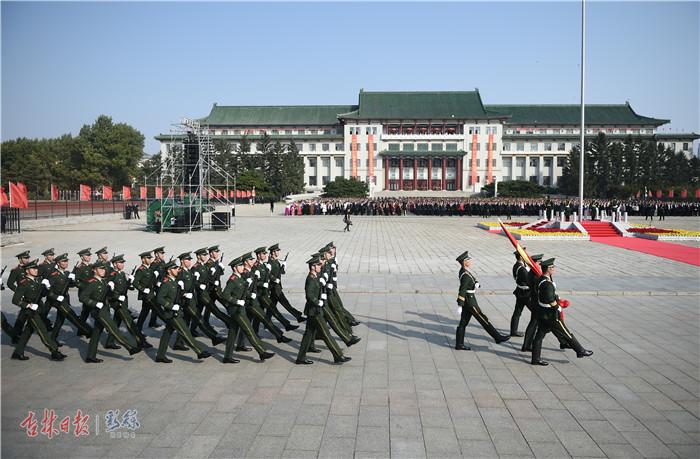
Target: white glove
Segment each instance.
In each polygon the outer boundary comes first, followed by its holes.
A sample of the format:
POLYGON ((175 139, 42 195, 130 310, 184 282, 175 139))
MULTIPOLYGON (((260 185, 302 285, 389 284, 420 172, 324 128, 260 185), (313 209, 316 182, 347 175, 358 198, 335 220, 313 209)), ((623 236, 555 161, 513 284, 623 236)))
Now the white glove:
POLYGON ((129 282, 133 282, 135 278, 134 277, 133 275, 128 275, 127 280, 128 278, 129 282))
POLYGON ((75 280, 75 274, 71 272, 68 276, 69 279, 74 280, 75 280))
POLYGON ((194 276, 197 280, 199 279, 200 275, 201 274, 197 271, 195 271, 194 276))
POLYGON ((246 281, 248 284, 252 284, 253 281, 251 280, 253 279, 247 278, 246 281))
POLYGON ((147 294, 150 293, 150 289, 149 288, 145 288, 143 291, 143 293, 147 294))
POLYGON ((328 273, 323 273, 323 275, 327 280, 329 277, 328 273))
POLYGON ((480 287, 481 289, 480 283, 478 282, 475 283, 475 288, 479 289, 480 287))
POLYGON ((214 283, 215 286, 219 286, 220 284, 220 283, 217 279, 214 283))
POLYGON ((200 290, 206 290, 206 285, 204 284, 200 284, 199 286, 200 290))
POLYGON ((260 275, 260 271, 256 270, 255 272, 255 276, 259 278, 260 278, 261 274, 260 275))
POLYGON ((114 282, 110 281, 107 285, 109 286, 111 290, 114 290, 115 286, 114 282))
POLYGON ((214 274, 216 273, 216 268, 211 268, 210 271, 213 275, 214 274))
POLYGON ((65 296, 61 295, 57 297, 57 301, 60 303, 64 301, 64 297, 65 296))
POLYGON ((218 266, 223 269, 225 270, 225 267, 223 263, 221 262, 217 262, 218 266))
POLYGON ((321 299, 325 300, 327 299, 327 295, 326 293, 322 293, 321 295, 321 299))
POLYGON ((178 285, 179 285, 181 289, 184 289, 184 282, 182 281, 178 281, 178 285))
POLYGON ((156 278, 159 277, 159 273, 160 275, 159 271, 154 271, 154 275, 156 278))
POLYGON ((275 283, 280 284, 281 280, 280 282, 280 279, 275 279, 275 283))
POLYGON ((264 284, 263 282, 263 287, 266 288, 268 288, 269 284, 270 283, 266 282, 264 284))
POLYGON ((48 288, 50 288, 51 285, 48 279, 44 279, 41 281, 41 285, 42 284, 48 288))
POLYGON ((125 295, 120 295, 118 298, 118 299, 120 302, 124 302, 126 298, 125 295))
POLYGON ((102 309, 104 305, 102 302, 99 302, 95 305, 98 309, 102 309))
POLYGON ((323 307, 324 303, 324 301, 323 300, 319 300, 318 305, 320 306, 318 307, 323 307))
POLYGON ((328 289, 332 290, 334 287, 332 283, 328 283, 326 287, 328 289))
POLYGON ((185 298, 190 299, 194 298, 192 293, 186 293, 184 294, 185 298))
POLYGON ((337 276, 335 276, 331 279, 335 282, 337 282, 337 276))
POLYGON ((335 270, 337 269, 337 265, 334 263, 331 265, 334 270, 335 270))
POLYGON ((32 310, 35 311, 38 309, 38 304, 28 304, 28 306, 27 307, 32 310))
POLYGON ((244 306, 245 305, 245 301, 243 300, 237 300, 237 302, 236 303, 241 306, 244 306))
POLYGON ((161 282, 160 281, 156 283, 156 286, 159 287, 161 286, 161 282))
POLYGON ((321 284, 321 285, 325 286, 326 284, 326 279, 324 279, 323 277, 319 279, 319 281, 321 284))
POLYGON ((456 310, 457 315, 461 316, 462 311, 462 307, 460 307, 458 306, 456 310))
POLYGON ((271 265, 270 263, 266 263, 265 265, 269 271, 270 269, 271 271, 271 265))
POLYGON ((175 304, 174 306, 173 304, 172 310, 175 311, 179 311, 180 307, 179 305, 175 304))
POLYGON ((251 295, 250 295, 252 299, 256 299, 257 295, 256 293, 251 293, 251 295))

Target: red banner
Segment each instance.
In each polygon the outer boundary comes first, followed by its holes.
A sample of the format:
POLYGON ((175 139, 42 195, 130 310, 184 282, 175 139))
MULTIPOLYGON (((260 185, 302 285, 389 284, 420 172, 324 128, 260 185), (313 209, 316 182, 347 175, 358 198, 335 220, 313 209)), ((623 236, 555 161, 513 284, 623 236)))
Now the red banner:
POLYGON ((113 197, 112 188, 113 187, 109 186, 103 185, 103 191, 102 189, 103 196, 103 200, 112 200, 113 197))
POLYGON ((8 206, 9 204, 9 199, 7 195, 4 187, 0 187, 0 207, 8 206))
POLYGON ((131 188, 128 186, 123 186, 122 190, 123 200, 131 200, 131 188))
POLYGON ((184 188, 181 188, 180 191, 180 198, 184 199, 185 197, 185 192, 184 188))
POLYGON ((252 193, 252 197, 255 197, 256 196, 256 192, 255 188, 253 188, 252 193))
POLYGON ((662 190, 657 190, 656 193, 656 198, 662 198, 663 194, 662 190))
POLYGON ((174 188, 169 188, 168 191, 168 198, 173 199, 175 195, 174 190, 174 188))
POLYGON ((59 197, 58 189, 56 185, 55 184, 51 184, 51 201, 58 201, 59 197))
POLYGON ((80 200, 83 201, 90 201, 91 199, 91 191, 92 191, 90 186, 81 184, 80 187, 80 200))
POLYGON ((14 184, 9 181, 10 201, 10 207, 24 209, 28 208, 28 195, 25 188, 22 183, 14 184))
POLYGON ((674 190, 672 189, 670 189, 668 193, 668 197, 671 198, 675 197, 674 196, 674 190))
POLYGON ((155 187, 155 198, 158 199, 162 199, 162 188, 160 187, 155 187))
POLYGON ((214 191, 212 189, 208 189, 208 198, 213 198, 214 196, 214 191))
POLYGON ((140 186, 140 199, 145 200, 147 199, 147 187, 145 186, 140 186))
POLYGON ((688 193, 687 189, 683 189, 681 192, 681 198, 686 199, 688 195, 688 193))
POLYGON ((695 198, 700 198, 700 189, 696 189, 695 192, 695 198))
POLYGON ((539 278, 542 274, 541 267, 534 262, 527 253, 520 245, 518 241, 517 241, 503 224, 499 218, 498 220, 500 225, 502 229, 523 260, 533 271, 539 278))
POLYGON ((251 198, 252 196, 252 192, 249 190, 246 191, 246 196, 247 198, 251 198))
POLYGON ((216 190, 216 197, 219 199, 223 197, 222 191, 220 190, 216 190))

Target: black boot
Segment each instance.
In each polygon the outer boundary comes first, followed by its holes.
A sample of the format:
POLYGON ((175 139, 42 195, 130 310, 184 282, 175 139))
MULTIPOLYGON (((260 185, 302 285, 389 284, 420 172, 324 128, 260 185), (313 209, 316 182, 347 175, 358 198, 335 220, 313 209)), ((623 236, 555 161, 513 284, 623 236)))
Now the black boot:
POLYGON ((456 342, 455 349, 460 350, 470 350, 464 344, 464 339, 465 331, 462 327, 457 327, 456 334, 456 342))

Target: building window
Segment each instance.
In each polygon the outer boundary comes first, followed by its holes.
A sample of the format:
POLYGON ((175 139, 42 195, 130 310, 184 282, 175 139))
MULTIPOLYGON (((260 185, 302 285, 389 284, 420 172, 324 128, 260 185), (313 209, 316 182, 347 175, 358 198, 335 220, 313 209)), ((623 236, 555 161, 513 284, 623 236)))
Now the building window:
POLYGON ((674 142, 672 142, 667 144, 668 147, 675 151, 676 147, 676 143, 674 142))
POLYGON ((400 144, 396 143, 391 143, 393 144, 388 144, 388 151, 400 151, 400 144))
POLYGON ((310 157, 309 159, 308 157, 309 167, 312 168, 316 168, 317 163, 316 158, 310 157))
POLYGON ((684 142, 683 145, 683 151, 688 151, 689 149, 689 144, 688 142, 684 142))
POLYGON ((547 168, 551 167, 552 165, 552 158, 544 158, 544 167, 547 168))
POLYGON ((324 135, 329 135, 331 134, 331 130, 329 129, 324 129, 323 132, 324 135))
POLYGON ((547 151, 552 151, 552 143, 546 142, 544 145, 544 150, 547 151))
POLYGON ((279 133, 279 131, 275 129, 274 129, 272 130, 271 131, 271 135, 278 135, 279 133))
POLYGON ((551 177, 547 176, 544 176, 543 179, 543 185, 546 186, 550 186, 551 184, 551 177))
POLYGON ((414 151, 414 144, 410 143, 407 143, 402 145, 403 147, 403 151, 414 151))
POLYGON ((309 150, 312 151, 316 151, 316 144, 312 143, 310 144, 309 145, 309 150))
POLYGON ((428 151, 429 149, 429 144, 427 143, 418 143, 417 146, 417 151, 428 151))
POLYGON ((323 158, 322 159, 322 166, 328 168, 326 167, 330 167, 330 158, 325 157, 323 158))
POLYGON ((566 157, 562 156, 558 156, 560 157, 557 157, 557 167, 565 167, 566 161, 566 157))
POLYGON ((330 176, 323 176, 322 179, 322 183, 324 186, 328 184, 330 180, 330 176))
POLYGON ((494 142, 492 145, 492 151, 497 151, 497 143, 494 142))
POLYGON ((525 165, 525 158, 523 157, 517 157, 516 160, 516 167, 523 168, 525 165))
POLYGON ((530 158, 529 163, 530 167, 538 167, 539 165, 539 158, 530 158))
POLYGON ((519 142, 517 143, 516 144, 516 150, 519 151, 524 151, 524 144, 523 142, 519 142))
POLYGON ((497 163, 497 162, 496 158, 492 158, 492 167, 496 167, 497 163))
POLYGON ((530 183, 531 182, 537 183, 537 176, 530 176, 529 179, 530 183))
POLYGON ((480 159, 477 158, 476 162, 476 166, 479 167, 480 167, 480 159))
POLYGON ((336 158, 335 161, 335 165, 337 168, 341 168, 344 167, 344 159, 342 158, 336 158))
POLYGON ((564 151, 566 150, 566 146, 565 143, 561 142, 559 143, 558 144, 558 151, 564 151))
POLYGON ((301 152, 302 151, 304 150, 304 144, 298 144, 297 146, 297 150, 301 152))
POLYGON ((372 134, 375 135, 377 134, 377 127, 372 127, 372 134))
POLYGON ((456 143, 447 143, 446 146, 446 151, 458 151, 458 144, 456 143))
POLYGON ((538 150, 538 144, 536 143, 530 143, 530 151, 533 152, 538 150))
POLYGON ((468 130, 468 133, 471 134, 477 134, 477 136, 480 132, 480 127, 476 126, 470 126, 468 130))
POLYGON ((316 186, 317 184, 317 178, 314 174, 313 176, 309 176, 309 186, 316 186))
POLYGON ((341 143, 336 143, 335 146, 335 151, 343 151, 343 144, 341 143))
POLYGON ((286 130, 285 131, 285 135, 292 135, 292 130, 288 129, 286 130))
POLYGON ((511 144, 509 143, 504 143, 503 147, 503 151, 510 151, 511 149, 511 144))
POLYGON ((322 151, 330 151, 330 145, 326 143, 322 144, 322 151))
POLYGON ((434 143, 432 144, 431 145, 431 150, 434 151, 443 151, 443 144, 441 143, 434 143))

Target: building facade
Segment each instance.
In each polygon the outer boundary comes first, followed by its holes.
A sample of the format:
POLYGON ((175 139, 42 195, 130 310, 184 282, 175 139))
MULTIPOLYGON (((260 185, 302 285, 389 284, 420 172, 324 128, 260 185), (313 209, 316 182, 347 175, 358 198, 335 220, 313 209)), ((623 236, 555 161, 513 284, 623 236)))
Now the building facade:
MULTIPOLYGON (((478 193, 484 185, 494 181, 529 180, 544 186, 555 187, 562 174, 567 155, 580 139, 580 105, 484 105, 478 90, 454 92, 369 92, 360 90, 358 105, 288 106, 220 106, 215 103, 209 115, 199 120, 208 130, 212 140, 224 140, 236 146, 245 136, 251 143, 251 154, 256 154, 256 142, 266 134, 273 140, 288 144, 293 141, 304 159, 307 191, 317 191, 330 181, 340 177, 369 181, 371 191, 456 191, 478 193)), ((670 121, 638 115, 629 103, 614 105, 586 105, 586 136, 592 138, 602 132, 613 141, 629 137, 657 141, 688 155, 692 155, 693 141, 700 138, 696 133, 658 133, 658 128, 670 121)), ((172 144, 182 140, 176 136, 159 134, 162 155, 167 155, 172 144)))

